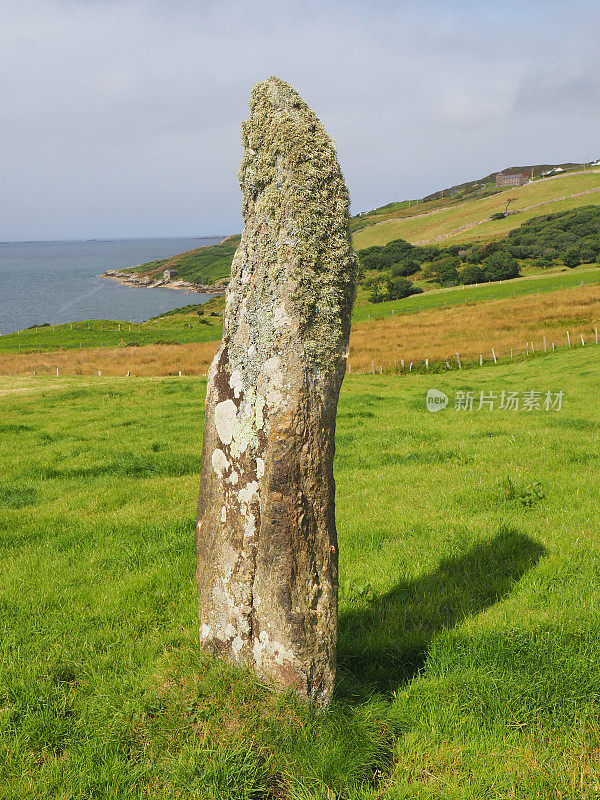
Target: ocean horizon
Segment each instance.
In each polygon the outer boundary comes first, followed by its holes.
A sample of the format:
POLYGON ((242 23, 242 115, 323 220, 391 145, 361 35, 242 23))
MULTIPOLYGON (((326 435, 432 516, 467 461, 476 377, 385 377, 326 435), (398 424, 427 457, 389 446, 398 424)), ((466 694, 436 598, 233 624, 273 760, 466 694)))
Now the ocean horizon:
POLYGON ((207 302, 210 295, 163 288, 154 289, 123 286, 112 280, 98 277, 108 269, 129 267, 164 258, 199 247, 217 244, 224 236, 198 237, 162 237, 139 239, 113 239, 0 241, 0 335, 46 323, 55 324, 91 319, 114 319, 138 322, 187 304, 207 302))

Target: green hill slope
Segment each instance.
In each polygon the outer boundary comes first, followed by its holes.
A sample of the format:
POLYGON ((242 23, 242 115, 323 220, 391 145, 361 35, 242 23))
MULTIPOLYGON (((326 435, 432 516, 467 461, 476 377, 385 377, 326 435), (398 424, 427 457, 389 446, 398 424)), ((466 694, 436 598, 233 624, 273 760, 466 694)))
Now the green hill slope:
POLYGON ((560 177, 544 179, 519 187, 509 187, 486 197, 470 200, 431 210, 414 208, 411 217, 405 214, 389 215, 387 219, 358 231, 353 237, 355 247, 360 250, 373 245, 382 245, 395 239, 402 238, 414 244, 449 244, 478 241, 488 241, 502 236, 535 216, 573 209, 583 205, 600 204, 600 171, 591 171, 586 173, 565 175, 560 177), (490 220, 492 215, 506 212, 508 198, 513 198, 508 205, 509 214, 504 219, 490 220))
POLYGON ((223 285, 229 278, 232 259, 240 240, 240 235, 231 235, 218 244, 199 248, 176 255, 169 258, 149 262, 139 266, 122 270, 123 273, 131 273, 143 277, 160 278, 165 269, 177 269, 177 279, 205 285, 223 285))

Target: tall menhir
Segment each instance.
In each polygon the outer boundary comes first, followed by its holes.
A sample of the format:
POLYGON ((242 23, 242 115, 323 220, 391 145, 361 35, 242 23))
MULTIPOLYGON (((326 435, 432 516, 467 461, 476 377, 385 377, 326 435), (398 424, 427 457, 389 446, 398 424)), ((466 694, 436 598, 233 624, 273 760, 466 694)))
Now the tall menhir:
POLYGON ((281 687, 292 687, 315 702, 328 702, 333 689, 336 662, 338 557, 334 507, 333 461, 336 408, 347 359, 351 312, 356 290, 357 262, 351 244, 348 225, 348 194, 332 143, 315 114, 288 84, 274 76, 252 88, 249 119, 241 126, 244 152, 239 175, 243 196, 244 231, 233 264, 225 311, 223 340, 209 370, 197 534, 200 633, 203 647, 233 663, 251 666, 257 674, 281 687))

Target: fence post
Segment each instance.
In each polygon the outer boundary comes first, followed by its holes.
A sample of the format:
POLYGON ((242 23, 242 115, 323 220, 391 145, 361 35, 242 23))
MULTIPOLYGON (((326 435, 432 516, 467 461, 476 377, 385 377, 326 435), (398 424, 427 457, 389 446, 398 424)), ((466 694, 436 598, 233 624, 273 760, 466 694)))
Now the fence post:
POLYGON ((556 343, 552 342, 552 350, 554 353, 555 349, 555 344, 556 343))
POLYGON ((585 344, 584 338, 582 333, 581 335, 581 343, 583 347, 585 344))
POLYGON ((566 333, 567 337, 568 345, 569 349, 571 346, 570 335, 568 330, 566 333))
POLYGON ((492 349, 491 348, 493 359, 495 364, 497 364, 497 361, 495 352, 493 346, 492 349))
POLYGON ((371 363, 371 371, 374 376, 375 373, 375 368, 374 361, 372 358, 371 363))
POLYGON ((98 375, 100 378, 102 373, 100 369, 98 372, 98 375))
POLYGON ((456 353, 456 357, 459 370, 460 369, 462 368, 461 365, 460 356, 459 358, 459 353, 456 353))
POLYGON ((482 366, 483 366, 483 357, 481 353, 479 356, 479 365, 482 366))
POLYGON ((534 345, 533 340, 531 343, 531 348, 532 354, 535 354, 534 345))
POLYGON ((409 367, 409 372, 412 372, 413 363, 411 360, 409 367))
POLYGON ((59 376, 59 369, 57 366, 56 371, 56 375, 59 376))
POLYGON ((526 342, 526 355, 529 355, 529 342, 526 342))
POLYGON ((544 334, 543 338, 543 342, 544 350, 546 353, 547 349, 546 336, 544 334))
POLYGON ((594 328, 595 334, 595 343, 598 344, 598 334, 597 327, 594 328))
POLYGON ((425 360, 425 366, 426 370, 428 370, 429 364, 429 360, 427 357, 425 360))
POLYGON ((404 359, 401 359, 401 371, 404 372, 404 367, 405 367, 404 363, 404 359))

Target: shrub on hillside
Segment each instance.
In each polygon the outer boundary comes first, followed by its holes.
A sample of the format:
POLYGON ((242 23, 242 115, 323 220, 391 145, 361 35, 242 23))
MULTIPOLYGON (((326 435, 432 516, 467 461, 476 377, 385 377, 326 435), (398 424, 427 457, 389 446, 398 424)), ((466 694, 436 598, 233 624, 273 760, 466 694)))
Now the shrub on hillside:
POLYGON ((573 268, 581 264, 582 262, 579 249, 575 248, 572 248, 567 251, 563 257, 563 261, 566 267, 573 268))
POLYGON ((389 277, 382 286, 381 281, 373 281, 370 283, 371 293, 369 297, 370 302, 377 303, 392 300, 398 300, 423 291, 420 287, 416 287, 412 282, 403 277, 389 277))
POLYGON ((415 274, 420 268, 419 262, 413 259, 407 258, 393 265, 391 269, 391 273, 392 277, 406 277, 415 274))
POLYGON ((515 257, 506 251, 498 250, 486 258, 483 263, 483 272, 486 280, 493 281, 504 280, 517 277, 521 274, 518 262, 515 257))
POLYGON ((483 271, 481 267, 475 264, 468 264, 458 273, 460 282, 467 285, 485 282, 486 279, 483 271))
POLYGON ((438 258, 423 269, 423 273, 426 278, 437 281, 442 284, 448 285, 458 283, 458 273, 457 268, 461 265, 457 256, 450 255, 438 258))
POLYGON ((423 290, 419 287, 415 286, 412 282, 403 277, 393 277, 387 280, 387 295, 386 299, 393 300, 401 299, 418 293, 422 293, 423 290))

